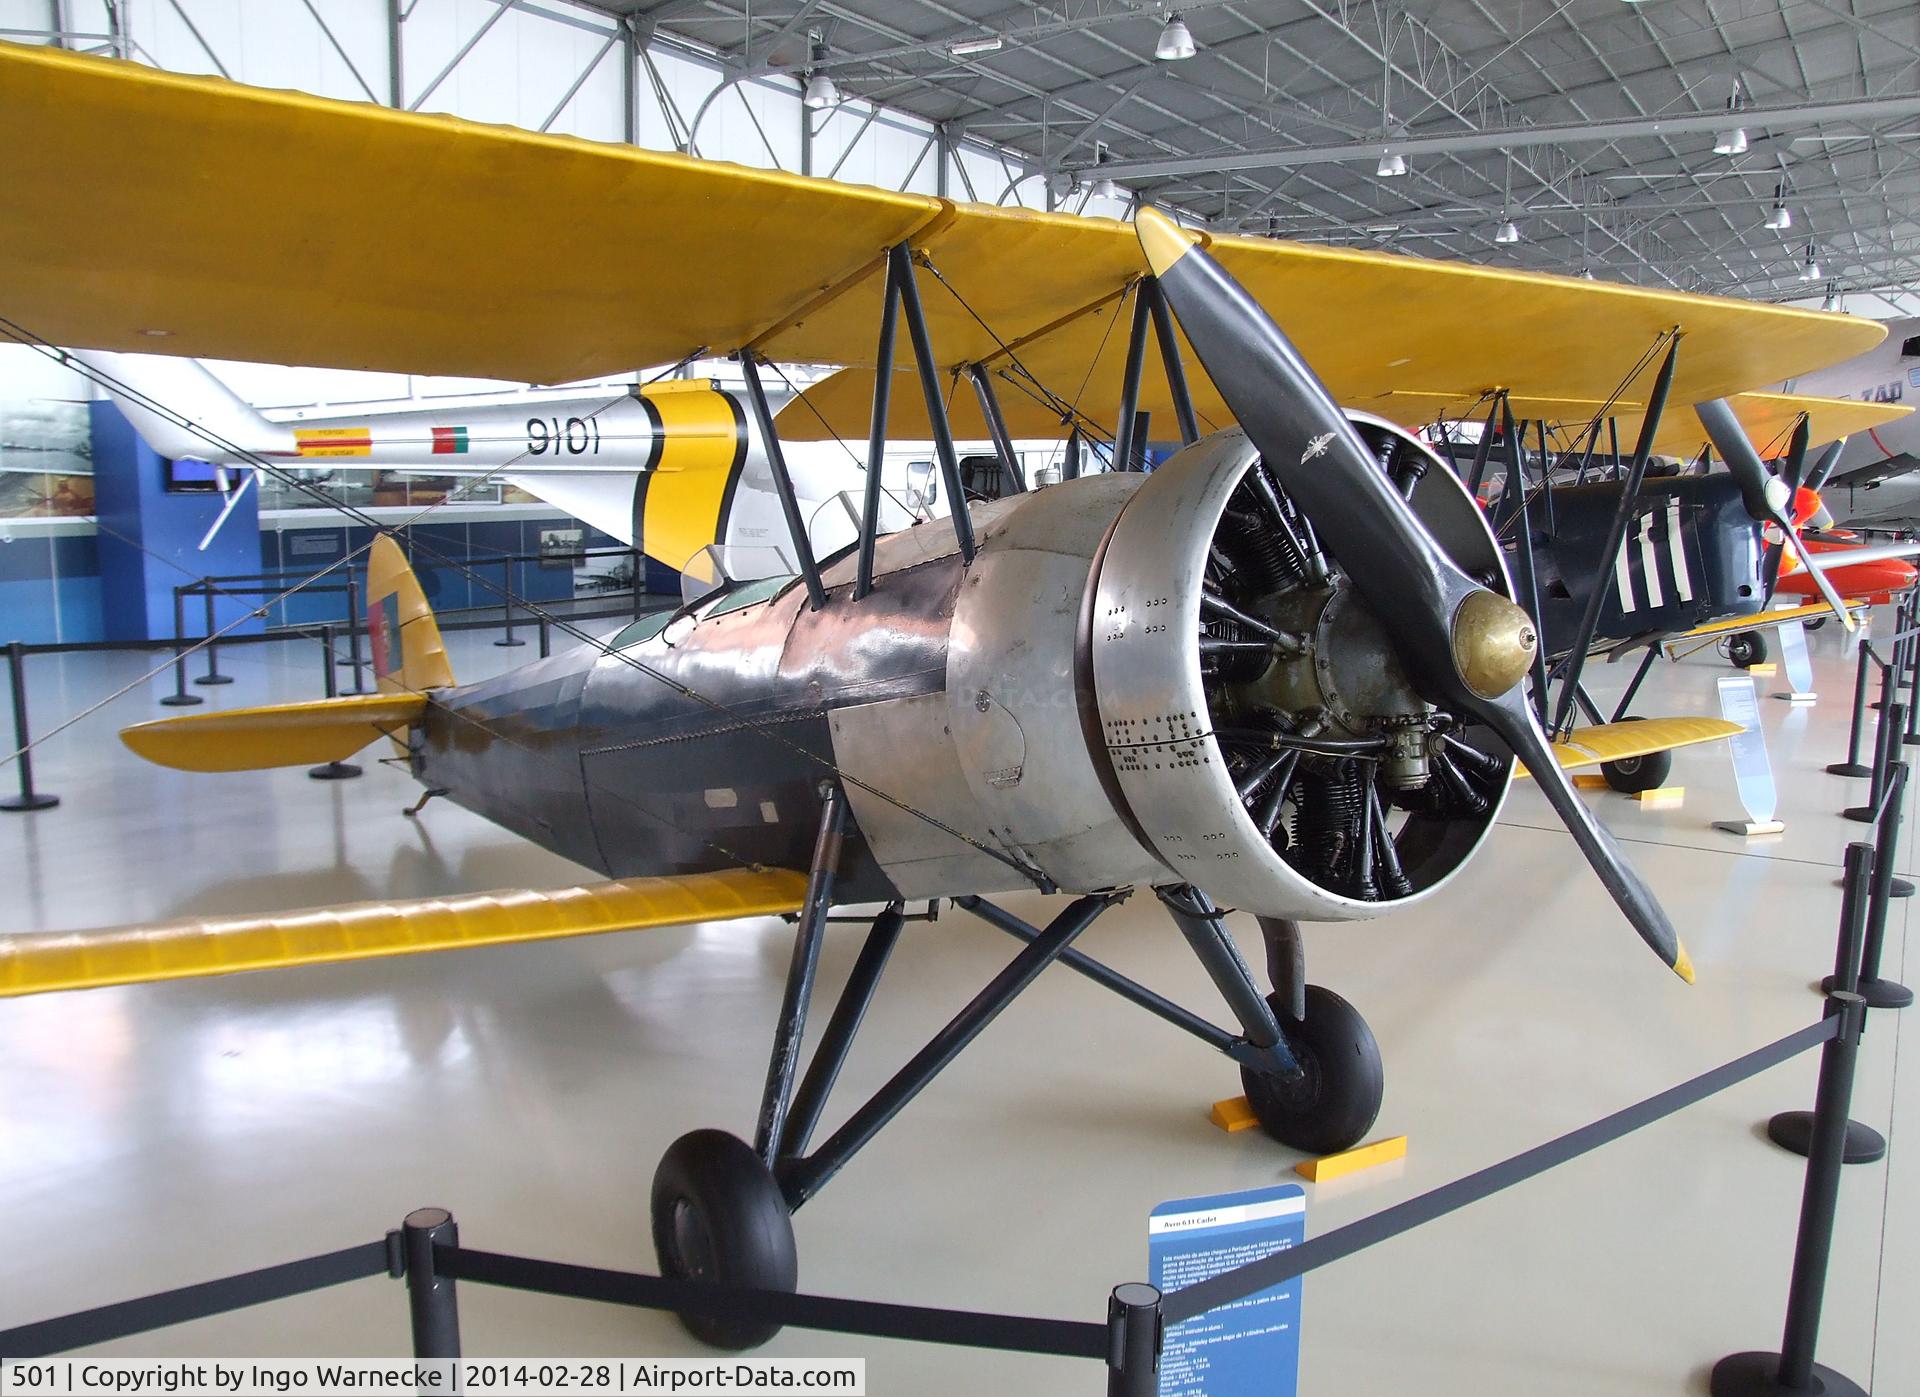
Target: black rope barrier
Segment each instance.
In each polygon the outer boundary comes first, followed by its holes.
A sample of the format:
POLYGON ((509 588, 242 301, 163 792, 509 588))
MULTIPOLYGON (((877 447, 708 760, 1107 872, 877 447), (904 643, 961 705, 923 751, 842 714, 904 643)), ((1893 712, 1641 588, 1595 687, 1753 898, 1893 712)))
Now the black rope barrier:
POLYGON ((1108 1326, 1101 1323, 1038 1318, 732 1287, 499 1254, 462 1247, 435 1247, 435 1270, 458 1280, 562 1297, 664 1311, 697 1313, 723 1319, 776 1321, 783 1325, 876 1337, 1075 1358, 1106 1358, 1108 1351, 1108 1326))
POLYGON ((1166 1295, 1162 1306, 1165 1323, 1173 1324, 1258 1293, 1484 1199, 1673 1114, 1837 1036, 1839 1019, 1828 1018, 1594 1123, 1320 1237, 1166 1295))
POLYGON ((0 1357, 33 1358, 100 1343, 376 1276, 395 1274, 393 1243, 386 1239, 0 1331, 0 1357))

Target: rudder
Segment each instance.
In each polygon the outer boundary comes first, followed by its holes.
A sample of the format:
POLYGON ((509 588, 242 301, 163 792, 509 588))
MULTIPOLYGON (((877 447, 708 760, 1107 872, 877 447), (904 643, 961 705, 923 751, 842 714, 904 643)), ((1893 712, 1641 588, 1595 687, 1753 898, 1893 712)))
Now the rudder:
POLYGON ((368 556, 367 607, 366 619, 377 689, 383 693, 419 693, 453 686, 455 682, 439 627, 418 580, 392 534, 381 534, 375 539, 368 556))

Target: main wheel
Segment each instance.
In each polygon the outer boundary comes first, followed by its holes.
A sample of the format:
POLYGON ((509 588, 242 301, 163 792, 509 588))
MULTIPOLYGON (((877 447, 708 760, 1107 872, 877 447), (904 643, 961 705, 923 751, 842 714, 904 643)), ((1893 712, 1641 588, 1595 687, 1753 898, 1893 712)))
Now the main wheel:
POLYGON ((1296 1022, 1278 994, 1269 997, 1288 1045, 1304 1070, 1295 1081, 1242 1067, 1242 1079, 1247 1098, 1265 1133, 1286 1146, 1316 1155, 1337 1153, 1361 1142, 1376 1120, 1384 1095, 1383 1067, 1377 1042, 1365 1020, 1347 1001, 1324 987, 1310 984, 1305 991, 1305 1018, 1296 1022))
POLYGON ((1747 669, 1768 659, 1769 650, 1765 637, 1760 632, 1738 632, 1727 641, 1727 656, 1731 664, 1738 668, 1747 669))
MULTIPOLYGON (((653 1179, 651 1195, 652 1232, 662 1276, 754 1289, 793 1291, 797 1288, 797 1254, 789 1211, 778 1183, 751 1147, 731 1134, 711 1129, 692 1132, 676 1140, 663 1157, 653 1179)), ((679 1315, 687 1330, 707 1345, 726 1350, 744 1350, 765 1343, 783 1327, 772 1321, 687 1314, 679 1315)))
MULTIPOLYGON (((1601 764, 1601 771, 1612 791, 1630 794, 1656 789, 1664 785, 1670 777, 1673 757, 1671 751, 1663 751, 1601 764)), ((1630 717, 1621 721, 1643 721, 1638 717, 1630 717)))

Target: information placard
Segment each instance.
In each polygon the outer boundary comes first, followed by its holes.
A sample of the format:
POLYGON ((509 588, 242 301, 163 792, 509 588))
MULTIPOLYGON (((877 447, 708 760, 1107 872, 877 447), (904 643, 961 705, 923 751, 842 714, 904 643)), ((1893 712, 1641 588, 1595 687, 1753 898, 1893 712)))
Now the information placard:
MULTIPOLYGON (((1727 676, 1718 680, 1718 693, 1723 716, 1742 728, 1729 739, 1737 789, 1748 818, 1740 832, 1759 833, 1775 824, 1777 794, 1760 718, 1760 708, 1752 679, 1745 676, 1727 676)), ((1721 827, 1732 828, 1737 822, 1717 822, 1721 827)))
POLYGON ((1783 668, 1790 685, 1790 693, 1782 696, 1801 702, 1810 702, 1815 698, 1813 669, 1803 626, 1798 620, 1779 626, 1778 632, 1783 668))
MULTIPOLYGON (((1163 1397, 1295 1397, 1298 1382, 1301 1287, 1299 1278, 1167 1329, 1157 1391, 1163 1397)), ((1150 1283, 1168 1293, 1303 1242, 1305 1234, 1305 1191, 1290 1184, 1237 1193, 1173 1200, 1155 1207, 1149 1219, 1150 1283)))

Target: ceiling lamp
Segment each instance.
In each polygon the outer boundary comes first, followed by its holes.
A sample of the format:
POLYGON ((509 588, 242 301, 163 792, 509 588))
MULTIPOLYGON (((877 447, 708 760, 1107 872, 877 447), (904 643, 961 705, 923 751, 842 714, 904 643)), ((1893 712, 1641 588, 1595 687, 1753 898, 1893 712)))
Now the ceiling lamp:
POLYGON ((1494 236, 1493 240, 1496 244, 1507 245, 1515 244, 1521 241, 1521 235, 1516 223, 1509 218, 1503 218, 1494 236))
POLYGON ((1786 206, 1784 196, 1784 181, 1776 186, 1776 198, 1762 225, 1767 229, 1781 231, 1791 228, 1792 224, 1791 214, 1786 206))
POLYGON ((1578 275, 1583 280, 1593 281, 1597 279, 1591 267, 1584 267, 1578 275))
POLYGON ((1405 177, 1408 173, 1408 166, 1404 156, 1389 149, 1383 151, 1376 169, 1376 176, 1382 178, 1405 177))
POLYGON ((1178 61, 1193 57, 1198 50, 1189 28, 1177 12, 1170 14, 1162 30, 1155 48, 1155 59, 1162 61, 1178 61))
POLYGON ((803 106, 809 110, 820 110, 837 106, 841 103, 842 97, 830 74, 821 66, 828 56, 826 47, 816 30, 811 37, 811 60, 816 66, 810 71, 803 94, 803 106))
POLYGON ((964 57, 999 51, 1005 44, 1004 37, 998 35, 960 41, 949 45, 948 52, 952 57, 964 57))
POLYGON ((1799 272, 1799 279, 1804 282, 1815 282, 1823 279, 1823 270, 1816 256, 1813 244, 1809 243, 1807 247, 1804 262, 1799 272))
MULTIPOLYGON (((1717 134, 1713 149, 1715 154, 1726 156, 1734 156, 1745 153, 1749 149, 1748 133, 1742 125, 1734 124, 1717 134)), ((1729 114, 1737 113, 1741 106, 1741 84, 1737 75, 1734 80, 1728 103, 1729 114)))
POLYGON ((1115 181, 1109 177, 1102 177, 1095 180, 1089 187, 1088 192, 1091 197, 1123 201, 1129 197, 1124 189, 1115 181))

